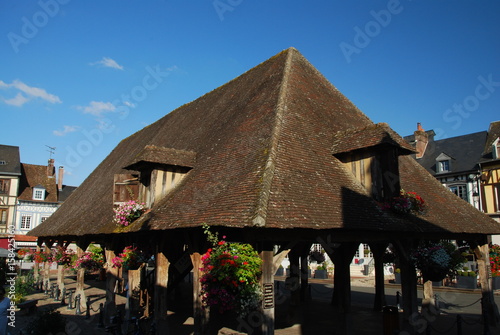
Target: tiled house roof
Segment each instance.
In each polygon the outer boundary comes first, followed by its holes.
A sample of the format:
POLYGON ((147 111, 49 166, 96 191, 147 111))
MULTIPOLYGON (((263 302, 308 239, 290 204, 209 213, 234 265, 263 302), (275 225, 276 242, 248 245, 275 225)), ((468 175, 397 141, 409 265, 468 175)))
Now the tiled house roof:
MULTIPOLYGON (((427 171, 433 175, 442 174, 437 172, 436 163, 437 158, 443 154, 451 158, 450 171, 446 174, 462 174, 474 171, 479 171, 479 167, 478 163, 481 159, 481 155, 486 140, 487 132, 484 131, 440 140, 434 140, 433 136, 429 138, 429 142, 423 156, 418 161, 427 171)), ((414 135, 405 137, 407 140, 411 141, 414 135)))
POLYGON ((151 125, 123 140, 54 214, 29 234, 38 236, 81 235, 119 232, 119 228, 113 223, 113 178, 115 174, 130 172, 122 168, 138 161, 148 145, 196 153, 192 168, 177 187, 152 207, 148 220, 138 225, 131 224, 125 231, 163 230, 199 226, 203 223, 239 228, 246 227, 328 229, 347 231, 371 231, 481 233, 500 232, 495 223, 444 188, 409 156, 399 156, 401 184, 407 191, 417 191, 430 204, 427 216, 404 220, 381 210, 368 192, 333 154, 331 150, 347 150, 364 146, 368 147, 388 141, 392 146, 400 147, 403 154, 412 150, 387 126, 376 125, 357 108, 329 82, 295 49, 289 48, 219 88, 173 111, 151 125), (337 134, 350 129, 364 129, 366 143, 342 143, 337 134))
POLYGON ((47 166, 29 164, 21 163, 22 174, 20 178, 19 191, 18 199, 28 201, 38 201, 56 203, 58 202, 57 188, 55 176, 55 169, 51 177, 47 176, 47 166), (33 188, 39 186, 45 187, 45 200, 33 200, 33 188))
POLYGON ((15 146, 4 145, 0 145, 0 175, 8 175, 19 176, 21 173, 21 165, 20 160, 19 147, 15 146))

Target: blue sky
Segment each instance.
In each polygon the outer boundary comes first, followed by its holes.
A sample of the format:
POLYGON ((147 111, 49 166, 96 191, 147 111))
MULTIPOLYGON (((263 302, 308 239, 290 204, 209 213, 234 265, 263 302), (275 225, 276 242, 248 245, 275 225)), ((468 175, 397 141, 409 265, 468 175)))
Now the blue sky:
POLYGON ((471 1, 392 0, 388 1, 334 1, 330 0, 298 1, 293 0, 113 1, 42 0, 36 1, 0 0, 0 109, 2 117, 0 144, 20 146, 22 163, 45 164, 49 157, 48 146, 56 148, 53 158, 66 169, 65 184, 78 186, 121 140, 180 106, 193 100, 234 78, 288 47, 294 46, 347 97, 375 122, 386 122, 402 136, 411 135, 420 121, 425 130, 434 129, 440 139, 487 130, 490 122, 500 120, 500 2, 491 0, 471 1))

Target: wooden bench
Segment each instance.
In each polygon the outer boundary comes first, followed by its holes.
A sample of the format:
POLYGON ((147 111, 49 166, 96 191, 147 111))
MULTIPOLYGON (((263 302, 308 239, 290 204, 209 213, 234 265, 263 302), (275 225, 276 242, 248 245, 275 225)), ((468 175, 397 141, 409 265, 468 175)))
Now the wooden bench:
POLYGON ((20 310, 21 311, 26 311, 28 315, 29 314, 33 313, 36 311, 37 305, 38 300, 28 300, 17 304, 17 306, 20 310))

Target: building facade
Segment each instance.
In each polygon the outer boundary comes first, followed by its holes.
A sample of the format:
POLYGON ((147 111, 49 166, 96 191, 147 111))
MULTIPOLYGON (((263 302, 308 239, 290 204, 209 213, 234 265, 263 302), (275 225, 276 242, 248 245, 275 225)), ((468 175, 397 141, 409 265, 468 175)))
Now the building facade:
MULTIPOLYGON (((480 161, 481 171, 481 193, 483 200, 483 211, 496 221, 500 223, 500 121, 496 121, 491 123, 488 131, 488 135, 486 140, 482 157, 480 161)), ((493 243, 500 244, 500 236, 493 236, 492 241, 493 243)))
POLYGON ((460 198, 466 201, 479 210, 483 211, 481 198, 480 185, 481 168, 479 164, 482 154, 487 135, 486 131, 439 140, 434 139, 435 133, 433 130, 425 131, 420 124, 417 124, 417 129, 413 135, 404 137, 408 142, 413 145, 418 152, 413 156, 424 168, 447 188, 460 198))
POLYGON ((19 147, 16 146, 0 145, 0 233, 7 233, 14 224, 19 184, 19 180, 21 175, 21 169, 19 147))
POLYGON ((17 207, 15 219, 15 234, 23 235, 43 222, 49 217, 58 209, 60 205, 75 188, 70 186, 63 185, 63 179, 64 171, 63 167, 59 167, 57 176, 53 158, 49 160, 47 166, 21 163, 21 176, 19 186, 19 190, 17 207))

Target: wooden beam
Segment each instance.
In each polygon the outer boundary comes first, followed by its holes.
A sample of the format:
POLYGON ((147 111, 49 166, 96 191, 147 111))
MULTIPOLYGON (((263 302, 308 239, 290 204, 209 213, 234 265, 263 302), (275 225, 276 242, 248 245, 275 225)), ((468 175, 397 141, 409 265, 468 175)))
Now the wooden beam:
POLYGON ((116 256, 115 252, 111 243, 105 246, 106 272, 106 299, 104 307, 105 313, 105 319, 108 320, 117 313, 117 308, 116 310, 115 290, 116 284, 119 277, 119 269, 113 267, 112 259, 116 256))
POLYGON ((155 257, 156 264, 155 269, 156 273, 155 274, 156 282, 155 280, 154 299, 154 316, 157 327, 157 334, 169 334, 168 317, 167 319, 168 307, 168 286, 170 262, 162 251, 158 247, 155 257))
POLYGON ((263 261, 262 266, 262 275, 261 282, 262 280, 263 298, 263 312, 262 335, 274 335, 275 309, 275 302, 274 295, 275 297, 274 286, 274 276, 275 270, 274 257, 272 248, 267 248, 271 250, 265 250, 261 251, 260 256, 263 261))
POLYGON ((374 243, 370 244, 370 248, 374 256, 375 268, 375 292, 374 305, 373 307, 374 311, 381 311, 386 304, 385 292, 384 277, 384 273, 383 260, 384 256, 387 246, 385 243, 374 243))
POLYGON ((194 328, 194 335, 202 335, 206 333, 207 329, 207 322, 208 318, 207 311, 203 308, 201 298, 201 281, 200 281, 202 274, 200 269, 202 264, 201 263, 201 254, 198 252, 192 252, 190 256, 193 266, 193 306, 194 328))
POLYGON ((498 332, 500 332, 500 316, 496 305, 494 299, 492 287, 491 272, 491 268, 489 258, 489 248, 488 244, 477 244, 473 246, 474 253, 477 261, 479 273, 479 279, 481 287, 482 301, 481 301, 483 321, 485 327, 489 327, 491 332, 494 328, 498 332))

